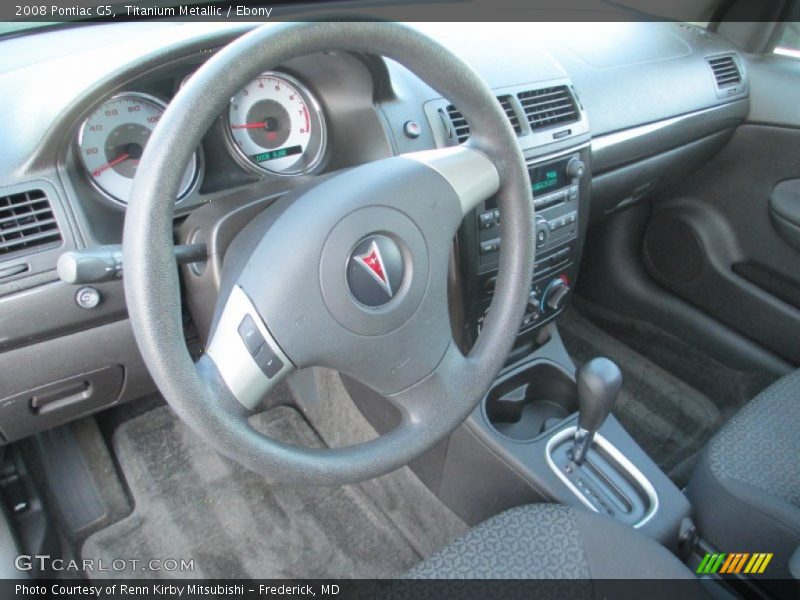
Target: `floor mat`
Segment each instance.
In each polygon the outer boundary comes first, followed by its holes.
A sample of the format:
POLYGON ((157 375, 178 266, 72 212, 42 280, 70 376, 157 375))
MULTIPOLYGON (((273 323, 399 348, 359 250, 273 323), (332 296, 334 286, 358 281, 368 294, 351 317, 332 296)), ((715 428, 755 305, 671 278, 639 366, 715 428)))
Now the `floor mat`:
MULTIPOLYGON (((358 486, 332 488, 320 487, 269 486, 258 476, 216 453, 183 425, 166 406, 122 424, 115 434, 114 447, 136 505, 129 517, 90 536, 82 547, 83 559, 102 559, 107 566, 115 559, 194 559, 194 572, 147 572, 148 577, 257 578, 393 577, 403 573, 420 560, 420 555, 381 509, 358 486)), ((254 416, 253 427, 281 441, 313 447, 322 445, 320 439, 296 410, 284 406, 254 416)), ((137 570, 96 572, 99 577, 136 577, 137 570)))
POLYGON ((619 314, 576 296, 572 303, 581 315, 603 330, 611 334, 617 340, 645 357, 709 398, 720 410, 726 420, 734 414, 747 402, 774 381, 775 376, 764 373, 738 369, 725 365, 696 347, 648 322, 619 314))
POLYGON ((676 484, 682 487, 687 482, 698 453, 724 421, 721 411, 709 398, 609 335, 571 309, 559 321, 560 334, 571 356, 578 365, 596 356, 607 356, 619 365, 623 375, 623 388, 613 410, 615 415, 639 444, 676 484))

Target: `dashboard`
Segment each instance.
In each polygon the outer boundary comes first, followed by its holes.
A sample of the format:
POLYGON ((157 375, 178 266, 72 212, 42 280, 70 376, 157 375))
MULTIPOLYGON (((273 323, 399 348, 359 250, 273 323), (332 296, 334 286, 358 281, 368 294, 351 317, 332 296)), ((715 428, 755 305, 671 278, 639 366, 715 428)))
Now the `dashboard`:
MULTIPOLYGON (((58 280, 56 262, 66 252, 119 243, 135 170, 151 133, 177 91, 208 58, 252 25, 140 22, 68 28, 0 40, 0 88, 16 92, 0 96, 0 265, 0 359, 17 369, 0 383, 0 442, 12 440, 95 410, 141 396, 154 388, 135 348, 120 280, 92 285, 97 302, 90 307, 77 289, 58 280), (59 384, 92 380, 107 392, 93 402, 33 414, 28 403, 33 393, 59 384), (112 384, 107 378, 109 368, 123 374, 112 384), (47 370, 25 367, 46 360, 47 370)), ((532 275, 530 307, 520 334, 521 350, 561 311, 577 275, 589 223, 642 200, 687 173, 720 150, 749 112, 747 58, 716 34, 682 23, 506 24, 493 35, 476 23, 414 25, 458 53, 486 79, 514 126, 528 165, 536 206, 537 269, 532 275), (736 81, 719 78, 732 70, 736 81)), ((213 316, 214 299, 227 246, 247 221, 286 193, 347 168, 398 154, 458 144, 469 138, 469 127, 455 107, 414 76, 408 68, 382 57, 336 51, 298 58, 265 71, 231 98, 187 166, 175 208, 175 242, 207 246, 207 262, 182 267, 186 296, 187 340, 200 350, 213 316)), ((464 349, 474 341, 492 297, 501 216, 490 199, 465 219, 454 245, 454 335, 464 349)))

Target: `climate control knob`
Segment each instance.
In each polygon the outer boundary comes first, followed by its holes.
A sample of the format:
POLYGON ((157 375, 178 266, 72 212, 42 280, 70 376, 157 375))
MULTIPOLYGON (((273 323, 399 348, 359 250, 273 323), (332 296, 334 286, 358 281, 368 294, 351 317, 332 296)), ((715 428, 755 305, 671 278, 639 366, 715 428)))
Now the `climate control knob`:
POLYGON ((537 291, 531 291, 529 295, 527 305, 526 314, 530 315, 534 318, 537 318, 541 315, 540 300, 536 292, 537 291))
POLYGON ((546 289, 543 298, 543 305, 551 310, 555 312, 560 310, 564 307, 570 287, 565 277, 559 277, 551 282, 546 289))
POLYGON ((568 161, 566 168, 566 172, 567 176, 571 179, 581 179, 585 175, 586 169, 585 163, 581 160, 577 158, 573 158, 568 161))

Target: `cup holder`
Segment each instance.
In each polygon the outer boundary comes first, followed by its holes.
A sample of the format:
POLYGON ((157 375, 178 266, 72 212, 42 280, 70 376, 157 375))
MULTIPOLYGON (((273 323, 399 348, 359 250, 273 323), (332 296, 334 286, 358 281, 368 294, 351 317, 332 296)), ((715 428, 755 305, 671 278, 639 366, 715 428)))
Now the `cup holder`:
POLYGON ((577 410, 577 387, 572 377, 560 367, 547 362, 538 362, 523 367, 509 374, 495 384, 485 399, 485 414, 488 421, 499 434, 516 441, 525 441, 533 439, 577 410))

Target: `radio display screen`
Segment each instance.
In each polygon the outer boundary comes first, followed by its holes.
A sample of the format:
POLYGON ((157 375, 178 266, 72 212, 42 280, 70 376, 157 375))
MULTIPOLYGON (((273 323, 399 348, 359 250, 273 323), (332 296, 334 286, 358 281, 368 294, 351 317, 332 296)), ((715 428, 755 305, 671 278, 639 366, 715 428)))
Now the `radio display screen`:
POLYGON ((557 162, 529 167, 528 170, 532 189, 533 197, 540 196, 564 187, 570 183, 566 173, 566 166, 569 160, 568 158, 557 162))

